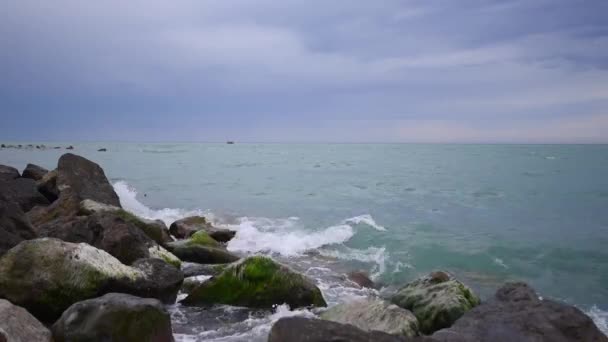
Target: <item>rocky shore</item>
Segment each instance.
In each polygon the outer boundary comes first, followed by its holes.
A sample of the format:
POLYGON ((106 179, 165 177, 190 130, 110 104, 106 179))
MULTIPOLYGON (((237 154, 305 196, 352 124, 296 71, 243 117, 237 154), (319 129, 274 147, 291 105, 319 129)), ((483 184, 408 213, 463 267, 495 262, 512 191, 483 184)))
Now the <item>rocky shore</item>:
MULTIPOLYGON (((322 293, 313 280, 268 257, 235 254, 225 248, 236 232, 215 227, 203 217, 187 217, 168 226, 163 222, 140 218, 123 209, 117 195, 100 166, 78 155, 67 153, 60 157, 56 168, 50 171, 29 163, 21 173, 12 167, 0 165, 0 341, 174 341, 171 319, 166 306, 176 303, 179 292, 182 305, 199 307, 204 310, 215 305, 228 305, 270 310, 277 305, 287 304, 292 308, 306 308, 315 313, 315 317, 289 317, 278 320, 270 330, 269 341, 438 341, 449 342, 472 341, 608 341, 589 317, 573 306, 539 297, 526 283, 507 283, 498 289, 494 297, 483 301, 467 286, 446 272, 434 272, 403 286, 392 296, 353 300, 328 308, 322 293)), ((376 286, 360 272, 353 272, 347 276, 359 286, 376 286)))

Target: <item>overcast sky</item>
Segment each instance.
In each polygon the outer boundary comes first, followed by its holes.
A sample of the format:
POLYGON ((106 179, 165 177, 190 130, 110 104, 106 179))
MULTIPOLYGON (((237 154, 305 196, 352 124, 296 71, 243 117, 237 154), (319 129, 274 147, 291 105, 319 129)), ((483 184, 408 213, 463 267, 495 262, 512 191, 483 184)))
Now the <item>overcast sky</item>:
POLYGON ((252 0, 131 1, 4 0, 0 12, 0 139, 9 140, 247 141, 350 142, 608 142, 608 0, 443 1, 365 0, 302 1, 252 0))

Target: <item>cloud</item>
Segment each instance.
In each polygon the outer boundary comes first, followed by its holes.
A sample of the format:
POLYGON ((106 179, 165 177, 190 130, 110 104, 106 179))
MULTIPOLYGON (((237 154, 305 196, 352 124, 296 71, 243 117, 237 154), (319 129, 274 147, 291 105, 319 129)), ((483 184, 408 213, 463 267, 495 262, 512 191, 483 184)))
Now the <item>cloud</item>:
MULTIPOLYGON (((199 136, 189 125, 207 125, 206 137, 241 136, 251 140, 332 140, 359 141, 367 138, 341 127, 372 121, 380 132, 371 139, 408 140, 385 122, 408 122, 435 138, 441 132, 457 141, 476 141, 484 136, 478 129, 508 140, 516 135, 498 130, 509 126, 530 136, 517 135, 522 141, 540 136, 556 140, 561 134, 538 134, 532 129, 542 123, 546 129, 562 132, 556 122, 574 122, 608 111, 608 26, 603 15, 608 9, 605 1, 590 1, 583 6, 566 1, 480 1, 445 2, 384 0, 371 2, 334 1, 330 3, 313 1, 181 0, 168 3, 164 1, 109 1, 90 3, 71 0, 48 2, 28 0, 7 3, 0 16, 0 115, 12 118, 0 130, 0 134, 24 139, 35 136, 27 129, 41 120, 56 122, 56 132, 39 132, 39 136, 75 138, 75 129, 94 139, 145 139, 156 131, 166 140, 196 140, 199 136), (103 130, 87 127, 90 121, 105 121, 103 130), (281 129, 263 129, 263 125, 281 129)), ((588 135, 577 133, 580 141, 608 141, 587 125, 588 135)))

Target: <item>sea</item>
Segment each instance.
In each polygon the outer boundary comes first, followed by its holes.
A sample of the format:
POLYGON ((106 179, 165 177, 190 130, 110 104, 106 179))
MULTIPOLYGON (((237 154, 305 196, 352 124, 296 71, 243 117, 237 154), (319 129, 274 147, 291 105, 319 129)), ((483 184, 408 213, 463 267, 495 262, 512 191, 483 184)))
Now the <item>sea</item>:
MULTIPOLYGON (((34 163, 53 170, 66 145, 74 145, 73 152, 100 163, 113 185, 124 208, 143 217, 162 220, 168 225, 177 219, 193 215, 205 215, 217 225, 237 230, 236 237, 228 243, 228 249, 241 255, 263 254, 271 256, 310 277, 320 288, 329 305, 367 296, 387 296, 409 281, 435 270, 446 270, 470 286, 483 298, 489 298, 504 281, 526 281, 544 298, 552 298, 577 306, 591 317, 599 328, 608 334, 608 145, 522 145, 400 144, 113 143, 103 142, 88 143, 20 142, 46 145, 47 149, 0 149, 0 163, 23 169, 27 163, 34 163), (377 290, 357 288, 343 275, 354 270, 367 272, 381 287, 377 290)), ((225 306, 209 308, 187 308, 176 304, 169 306, 176 341, 265 341, 273 321, 286 316, 315 316, 317 312, 280 305, 268 311, 225 306)))

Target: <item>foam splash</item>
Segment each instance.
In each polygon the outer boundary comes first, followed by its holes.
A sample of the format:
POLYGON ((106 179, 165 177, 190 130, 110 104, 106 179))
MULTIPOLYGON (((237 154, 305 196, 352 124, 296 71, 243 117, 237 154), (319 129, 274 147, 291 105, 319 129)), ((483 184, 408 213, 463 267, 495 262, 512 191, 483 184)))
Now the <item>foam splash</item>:
POLYGON ((379 231, 386 231, 386 228, 376 223, 376 222, 373 217, 369 214, 366 214, 362 215, 349 218, 343 221, 343 224, 354 224, 356 225, 361 224, 365 224, 379 231))
POLYGON ((386 270, 386 263, 389 257, 385 247, 369 247, 365 250, 350 248, 345 246, 339 250, 320 250, 320 254, 327 257, 331 257, 346 260, 353 260, 370 263, 373 263, 374 265, 370 273, 370 278, 374 280, 378 279, 386 270))
POLYGON ((253 252, 276 253, 285 256, 295 256, 309 250, 316 249, 323 246, 336 244, 340 244, 349 240, 354 234, 352 227, 348 225, 338 225, 329 227, 322 230, 312 232, 303 230, 299 230, 296 226, 297 218, 279 219, 274 220, 266 218, 254 218, 244 217, 239 219, 240 222, 235 226, 230 227, 237 231, 235 238, 230 241, 227 246, 228 250, 238 252, 253 252))
POLYGON ((161 220, 168 226, 175 221, 190 216, 207 216, 210 214, 201 210, 187 210, 170 208, 166 208, 158 210, 153 210, 137 200, 137 190, 124 181, 118 181, 113 184, 114 189, 119 197, 122 207, 126 210, 138 216, 148 219, 157 220, 161 220))
POLYGON ((592 318, 592 319, 596 325, 604 334, 608 336, 608 311, 606 311, 599 309, 596 305, 592 306, 590 310, 586 312, 587 315, 592 318))

